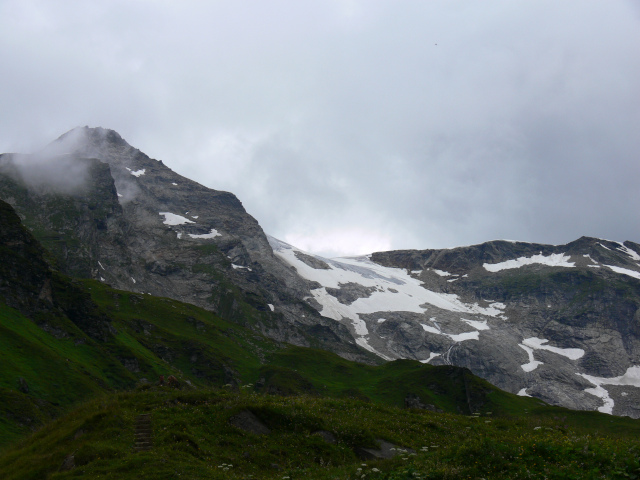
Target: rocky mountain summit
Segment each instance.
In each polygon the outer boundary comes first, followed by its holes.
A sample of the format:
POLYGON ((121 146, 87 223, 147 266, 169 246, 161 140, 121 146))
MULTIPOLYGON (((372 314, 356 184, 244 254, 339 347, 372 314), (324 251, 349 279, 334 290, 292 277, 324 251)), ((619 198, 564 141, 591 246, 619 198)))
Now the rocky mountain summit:
POLYGON ((266 235, 233 194, 209 189, 180 175, 126 143, 115 131, 88 127, 71 130, 42 151, 32 155, 6 154, 0 156, 0 198, 14 207, 22 222, 49 252, 47 260, 65 274, 80 278, 93 278, 119 289, 167 297, 198 305, 277 340, 334 351, 344 357, 370 363, 407 357, 424 363, 464 366, 504 390, 574 408, 640 417, 640 245, 584 237, 566 245, 557 246, 501 241, 454 249, 381 252, 364 257, 329 259, 310 254, 266 235))

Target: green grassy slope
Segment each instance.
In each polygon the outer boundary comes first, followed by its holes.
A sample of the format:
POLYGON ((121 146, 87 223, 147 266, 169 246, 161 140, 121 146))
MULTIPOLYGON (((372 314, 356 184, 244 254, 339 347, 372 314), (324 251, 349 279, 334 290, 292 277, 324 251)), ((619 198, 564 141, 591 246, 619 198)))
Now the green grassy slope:
MULTIPOLYGON (((14 309, 0 305, 0 393, 17 396, 20 378, 28 385, 28 396, 18 396, 25 400, 23 414, 0 415, 0 445, 9 443, 40 424, 54 414, 104 392, 132 389, 142 378, 156 384, 160 375, 175 375, 186 388, 188 382, 195 387, 251 384, 258 391, 291 395, 304 393, 333 398, 351 397, 402 407, 406 396, 412 394, 435 409, 468 414, 474 412, 518 413, 538 404, 537 400, 509 395, 458 367, 433 367, 413 361, 397 361, 374 367, 351 362, 329 352, 278 344, 200 308, 168 299, 115 290, 95 281, 85 281, 80 284, 90 295, 99 314, 109 319, 110 335, 100 341, 87 336, 74 322, 58 318, 56 335, 44 330, 14 309), (46 415, 34 415, 33 401, 45 406, 46 415)), ((8 403, 0 405, 1 414, 8 403)))
POLYGON ((582 413, 592 423, 588 428, 581 424, 584 418, 567 415, 562 409, 540 406, 529 416, 471 416, 404 409, 351 399, 333 399, 304 396, 285 397, 258 394, 247 389, 203 389, 187 392, 153 387, 144 391, 115 394, 95 399, 50 424, 0 456, 0 470, 6 479, 128 478, 167 479, 171 478, 256 479, 455 479, 572 478, 576 479, 615 478, 636 478, 640 471, 639 421, 620 419, 597 413, 582 413), (152 450, 135 452, 133 448, 136 416, 151 414, 152 450), (362 448, 376 448, 380 438, 408 451, 386 460, 362 460, 362 448), (271 431, 265 434, 251 433, 232 425, 231 418, 248 410, 271 431), (328 442, 321 432, 330 432, 336 443, 328 442))
POLYGON ((10 208, 0 201, 0 450, 0 478, 25 479, 68 478, 363 478, 400 479, 423 478, 638 478, 640 422, 591 412, 574 412, 544 405, 540 401, 503 392, 459 367, 435 367, 405 360, 370 366, 347 361, 329 352, 280 344, 205 310, 173 300, 115 290, 99 282, 73 280, 51 269, 45 251, 26 231, 10 208), (361 466, 362 448, 375 448, 380 439, 417 451, 361 466), (133 452, 135 420, 141 412, 152 415, 153 450, 133 452), (249 411, 271 430, 266 436, 246 432, 229 423, 232 416, 249 411), (181 391, 157 385, 160 376, 176 375, 181 391), (408 398, 427 409, 403 409, 408 398))
POLYGON ((19 408, 10 406, 8 402, 0 402, 0 446, 36 427, 53 414, 104 392, 133 388, 141 378, 156 383, 160 375, 174 375, 183 382, 189 381, 194 385, 218 385, 255 380, 264 353, 279 348, 276 344, 237 325, 228 323, 205 310, 175 301, 117 291, 96 282, 86 281, 86 291, 94 295, 97 310, 109 320, 110 335, 103 339, 93 339, 66 317, 56 317, 54 330, 48 318, 44 329, 16 310, 0 303, 0 395, 24 405, 19 408), (35 414, 32 402, 46 406, 47 415, 35 414), (19 392, 20 382, 28 387, 28 392, 19 392))
POLYGON ((269 363, 261 368, 262 382, 258 385, 262 391, 284 394, 303 393, 337 398, 346 397, 401 407, 405 405, 405 399, 410 396, 418 397, 422 403, 434 410, 466 414, 489 412, 497 414, 518 414, 541 404, 540 400, 509 394, 500 390, 465 369, 451 366, 432 366, 409 360, 398 360, 379 366, 371 366, 350 362, 328 352, 290 346, 274 353, 268 359, 269 363))

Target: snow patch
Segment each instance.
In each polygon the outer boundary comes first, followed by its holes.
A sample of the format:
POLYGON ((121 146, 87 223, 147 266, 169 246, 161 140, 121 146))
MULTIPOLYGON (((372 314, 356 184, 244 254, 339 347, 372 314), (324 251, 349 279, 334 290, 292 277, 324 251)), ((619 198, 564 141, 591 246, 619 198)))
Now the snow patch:
POLYGON ((640 272, 620 267, 609 265, 603 265, 606 267, 612 270, 617 273, 622 274, 638 279, 640 279, 640 272))
POLYGON ((133 277, 130 277, 133 283, 134 283, 135 285, 136 281, 133 277))
POLYGON ((475 331, 471 332, 467 332, 459 334, 445 334, 448 336, 455 342, 460 342, 468 340, 478 340, 479 338, 479 333, 478 331, 475 331))
POLYGON ((246 269, 250 271, 252 271, 252 269, 248 267, 244 266, 236 265, 237 264, 232 264, 233 269, 246 269))
POLYGON ((621 376, 609 378, 597 377, 585 374, 578 374, 595 385, 606 385, 629 386, 640 387, 640 366, 633 366, 628 368, 626 372, 621 376))
POLYGON ((629 256, 635 261, 640 261, 640 256, 638 253, 624 245, 623 243, 617 242, 621 245, 616 249, 621 251, 629 256))
POLYGON ((178 184, 174 182, 172 182, 172 185, 177 186, 178 184))
POLYGON ((363 320, 359 319, 358 320, 354 320, 353 323, 354 328, 357 335, 364 336, 369 334, 366 323, 363 320))
POLYGON ((558 267, 575 267, 575 262, 569 262, 570 256, 563 254, 552 254, 546 257, 540 254, 529 257, 520 257, 514 260, 510 260, 494 264, 483 263, 483 266, 486 270, 494 273, 502 270, 509 269, 519 268, 526 265, 537 264, 558 267))
POLYGON ((555 347, 548 345, 543 345, 548 342, 548 340, 535 337, 531 337, 523 340, 523 344, 535 350, 535 349, 546 350, 566 357, 572 360, 576 360, 584 356, 585 352, 583 349, 577 348, 563 348, 555 347))
POLYGON ((386 321, 386 319, 384 318, 379 318, 377 321, 378 323, 382 323, 386 321))
POLYGON ((147 169, 136 170, 138 171, 132 171, 131 169, 127 168, 133 176, 139 177, 145 174, 146 170, 147 169))
POLYGON ((421 363, 426 364, 427 364, 434 358, 435 358, 442 355, 439 353, 430 352, 430 355, 428 359, 420 360, 421 363))
POLYGON ((477 330, 489 330, 490 328, 487 324, 486 320, 482 321, 470 320, 461 318, 460 320, 468 324, 477 330))
POLYGON ((432 269, 434 272, 440 276, 451 276, 452 274, 448 272, 436 269, 432 269))
POLYGON ((426 332, 432 333, 436 334, 441 335, 443 334, 439 328, 432 327, 427 325, 421 324, 421 325, 426 332))
POLYGON ((181 232, 177 232, 177 238, 180 239, 182 238, 183 233, 181 232))
POLYGON ((103 265, 102 265, 100 261, 97 262, 102 269, 102 270, 106 270, 103 265))
POLYGON ((526 388, 522 388, 517 394, 518 396, 531 397, 526 391, 527 390, 526 388))
POLYGON ((189 223, 196 223, 182 216, 168 212, 159 212, 159 214, 165 217, 163 224, 172 226, 179 225, 189 223))
POLYGON ((598 385, 594 388, 588 388, 584 390, 584 391, 600 398, 603 400, 603 405, 597 408, 602 413, 612 414, 615 403, 613 399, 609 396, 609 392, 604 388, 598 385))
POLYGON ((603 400, 603 405, 598 408, 599 412, 612 414, 615 403, 613 399, 609 396, 609 392, 601 385, 631 386, 640 388, 640 366, 633 366, 628 368, 624 374, 620 376, 611 378, 597 377, 580 373, 576 374, 591 382, 596 387, 584 389, 584 391, 600 398, 603 400))
POLYGON ((517 344, 527 352, 529 358, 529 362, 520 366, 526 372, 530 372, 536 369, 538 366, 543 364, 544 362, 536 361, 533 354, 533 349, 527 346, 522 344, 517 344))
MULTIPOLYGON (((216 229, 212 228, 208 234, 187 234, 192 238, 205 239, 209 239, 214 238, 221 235, 216 229)), ((193 223, 195 222, 190 222, 193 223)))
POLYGON ((268 306, 273 313, 275 309, 274 306, 275 305, 269 304, 268 304, 268 306))

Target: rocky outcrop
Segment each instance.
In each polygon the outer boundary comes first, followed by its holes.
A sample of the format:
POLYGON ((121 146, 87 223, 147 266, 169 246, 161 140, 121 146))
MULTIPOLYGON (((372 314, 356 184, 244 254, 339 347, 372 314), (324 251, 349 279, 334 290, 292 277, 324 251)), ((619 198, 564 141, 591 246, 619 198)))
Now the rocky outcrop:
POLYGON ((72 280, 53 270, 47 260, 47 253, 33 236, 22 225, 18 216, 8 204, 0 200, 0 300, 35 321, 42 328, 58 338, 75 337, 79 332, 75 330, 74 325, 93 339, 104 342, 112 337, 110 322, 98 309, 84 289, 72 280))

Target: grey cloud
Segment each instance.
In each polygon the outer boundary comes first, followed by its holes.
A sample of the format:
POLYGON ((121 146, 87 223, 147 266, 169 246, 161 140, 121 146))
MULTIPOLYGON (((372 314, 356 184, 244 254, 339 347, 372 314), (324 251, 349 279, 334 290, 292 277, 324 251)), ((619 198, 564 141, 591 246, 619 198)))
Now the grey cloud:
MULTIPOLYGON (((640 241, 637 152, 640 146, 640 16, 635 2, 555 1, 518 2, 380 1, 335 0, 328 2, 186 2, 174 3, 122 2, 3 2, 0 6, 0 105, 2 109, 0 151, 34 151, 74 125, 85 124, 114 128, 131 144, 183 174, 214 188, 233 191, 270 234, 283 239, 293 231, 319 237, 330 231, 355 229, 393 248, 444 247, 507 238, 560 244, 585 234, 640 241)), ((331 253, 345 252, 337 244, 331 253)))

